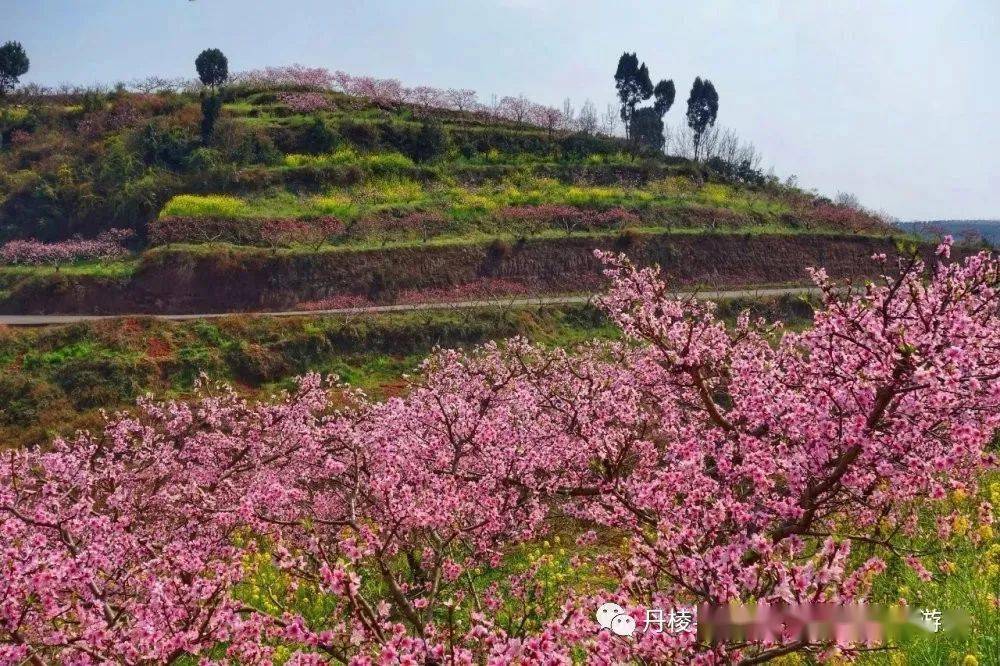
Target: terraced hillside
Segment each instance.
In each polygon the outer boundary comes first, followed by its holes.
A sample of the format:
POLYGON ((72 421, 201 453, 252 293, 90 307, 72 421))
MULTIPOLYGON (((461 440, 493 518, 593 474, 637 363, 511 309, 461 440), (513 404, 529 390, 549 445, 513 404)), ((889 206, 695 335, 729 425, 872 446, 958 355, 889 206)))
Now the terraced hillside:
POLYGON ((221 117, 205 126, 197 92, 25 96, 3 110, 0 162, 0 240, 6 240, 0 270, 0 309, 6 312, 185 312, 238 310, 508 293, 591 290, 600 280, 590 249, 619 249, 672 268, 684 284, 778 283, 801 279, 803 265, 823 261, 846 276, 868 272, 865 260, 891 230, 874 216, 791 187, 746 165, 715 159, 705 165, 638 150, 620 138, 541 127, 496 116, 369 99, 300 86, 263 87, 246 83, 223 88, 221 117))
MULTIPOLYGON (((303 492, 304 505, 325 506, 333 495, 311 495, 336 480, 341 432, 359 432, 361 459, 397 448, 405 453, 363 472, 377 481, 363 492, 377 501, 383 486, 408 496, 425 481, 395 474, 413 460, 445 461, 426 468, 431 505, 387 503, 417 517, 409 541, 389 542, 399 559, 362 555, 345 521, 324 538, 362 587, 358 598, 411 639, 427 627, 413 608, 469 628, 482 599, 517 642, 562 619, 569 599, 640 578, 617 563, 638 561, 654 532, 635 525, 665 525, 699 505, 735 502, 686 533, 727 543, 721 562, 755 568, 762 557, 781 580, 853 595, 871 586, 871 602, 963 610, 971 616, 968 633, 902 635, 901 649, 861 651, 859 664, 997 662, 999 546, 993 524, 1000 486, 994 467, 955 469, 936 408, 962 401, 925 386, 978 386, 995 365, 977 361, 997 345, 960 302, 982 291, 953 285, 925 294, 910 281, 882 302, 828 302, 803 295, 719 302, 719 327, 700 305, 647 302, 656 330, 671 330, 663 355, 622 332, 623 309, 606 314, 590 305, 444 308, 407 312, 267 317, 243 312, 597 291, 603 283, 594 249, 623 251, 639 264, 659 264, 679 287, 773 285, 802 281, 806 265, 824 266, 833 277, 862 277, 879 269, 874 256, 921 250, 875 216, 797 189, 746 165, 715 159, 702 163, 645 153, 619 138, 534 125, 497 116, 352 96, 307 86, 254 84, 246 77, 222 90, 219 120, 205 124, 198 92, 23 95, 0 108, 0 313, 233 313, 181 322, 137 315, 39 328, 0 328, 0 446, 7 460, 38 455, 22 475, 8 474, 6 498, 21 497, 22 479, 42 473, 54 438, 89 429, 74 446, 88 445, 109 419, 141 417, 143 396, 174 399, 169 436, 148 420, 154 457, 195 463, 146 471, 143 442, 98 449, 63 469, 100 469, 99 482, 61 492, 51 505, 88 498, 78 544, 94 539, 96 520, 134 501, 159 515, 190 514, 175 479, 198 491, 231 483, 215 462, 231 456, 272 499, 303 492), (479 561, 480 544, 460 536, 446 550, 425 517, 491 513, 490 496, 535 481, 553 491, 537 504, 554 508, 533 533, 519 517, 507 537, 482 539, 495 555, 479 561), (280 412, 303 373, 329 374, 383 402, 363 405, 338 387, 320 409, 362 418, 335 431, 331 449, 314 446, 311 408, 280 412), (555 441, 573 451, 571 465, 520 467, 462 508, 435 504, 437 497, 462 495, 508 451, 530 461, 521 445, 555 441), (515 336, 538 347, 525 355, 518 343, 470 351, 466 360, 509 349, 511 373, 469 363, 474 381, 439 357, 419 366, 438 347, 468 349, 515 336), (627 498, 612 519, 564 501, 635 483, 645 498, 668 501, 652 515, 627 498), (814 532, 765 515, 757 504, 783 518, 797 497, 824 516, 814 532), (931 462, 960 474, 932 488, 924 503, 909 472, 931 462), (230 400, 215 381, 262 405, 222 414, 211 407, 230 400), (851 482, 826 500, 813 491, 854 464, 851 482), (498 454, 472 459, 471 475, 446 477, 467 449, 498 454), (746 311, 786 326, 744 328, 735 318, 746 311), (911 312, 946 313, 933 325, 900 322, 911 312), (133 492, 131 478, 153 478, 152 502, 133 492), (791 526, 787 560, 768 543, 791 526), (821 481, 790 493, 805 469, 821 481), (675 341, 687 360, 704 353, 696 365, 672 361, 675 341), (821 332, 785 346, 786 331, 821 332), (865 503, 870 496, 892 511, 878 515, 865 503), (326 451, 320 459, 299 459, 297 451, 326 451), (535 403, 533 384, 554 388, 535 403), (585 481, 574 488, 554 484, 562 477, 585 481), (492 441, 520 428, 525 438, 492 441), (202 411, 185 422, 187 404, 202 411), (748 529, 762 537, 744 545, 748 529)), ((286 545, 265 538, 252 550, 238 551, 246 573, 233 589, 209 592, 238 602, 238 614, 275 620, 276 662, 302 647, 301 629, 336 637, 354 612, 340 602, 357 593, 290 577, 286 545)), ((113 519, 107 526, 140 524, 139 538, 106 541, 136 549, 137 571, 156 551, 189 553, 195 542, 155 542, 178 533, 173 524, 113 519)), ((12 533, 9 562, 34 562, 38 535, 51 528, 53 553, 74 543, 40 504, 44 521, 12 533)), ((996 401, 981 399, 950 411, 965 439, 996 401)), ((181 654, 179 662, 221 655, 233 636, 221 634, 181 654)), ((827 653, 777 650, 746 662, 812 663, 827 653)), ((732 598, 760 599, 772 594, 769 572, 760 584, 740 582, 732 598)), ((74 644, 62 607, 48 603, 58 644, 74 644)), ((96 608, 144 608, 111 586, 116 602, 96 608)), ((221 542, 254 542, 253 531, 228 532, 221 542)), ((959 260, 968 250, 944 242, 937 252, 959 260)), ((78 585, 65 595, 73 609, 86 609, 78 585)), ((184 574, 155 589, 188 589, 187 569, 184 574)), ((43 586, 49 579, 29 573, 7 578, 43 586)), ((361 535, 384 531, 370 512, 361 535)), ((648 580, 668 581, 674 572, 664 568, 648 580)), ((111 426, 130 440, 140 428, 111 426)), ((26 606, 49 596, 25 592, 26 606)), ((195 581, 218 585, 216 571, 195 581)), ((360 633, 342 640, 354 652, 360 633)), ((311 537, 287 542, 297 552, 311 537)))

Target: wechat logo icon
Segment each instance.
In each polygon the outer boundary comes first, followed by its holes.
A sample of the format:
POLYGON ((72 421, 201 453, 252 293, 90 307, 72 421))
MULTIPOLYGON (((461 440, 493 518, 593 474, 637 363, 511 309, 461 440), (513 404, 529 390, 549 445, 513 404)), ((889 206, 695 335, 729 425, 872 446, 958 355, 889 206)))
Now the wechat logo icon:
POLYGON ((614 603, 605 603, 600 606, 596 613, 596 618, 599 625, 617 635, 627 637, 632 636, 636 628, 636 622, 622 607, 614 603))

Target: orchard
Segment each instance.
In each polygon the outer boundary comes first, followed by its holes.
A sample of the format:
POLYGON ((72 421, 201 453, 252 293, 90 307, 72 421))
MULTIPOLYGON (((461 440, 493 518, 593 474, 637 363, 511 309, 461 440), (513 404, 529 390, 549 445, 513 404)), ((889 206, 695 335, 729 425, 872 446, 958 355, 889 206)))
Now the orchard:
MULTIPOLYGON (((991 440, 1000 422, 1000 262, 986 252, 952 263, 946 241, 931 266, 914 257, 885 267, 886 277, 857 291, 838 290, 821 269, 812 274, 824 297, 811 328, 797 333, 743 317, 731 328, 716 317, 712 304, 674 298, 656 269, 636 269, 620 256, 601 255, 612 283, 600 304, 622 332, 621 341, 589 343, 571 351, 538 347, 517 339, 468 352, 442 351, 425 361, 405 395, 380 402, 311 374, 274 402, 251 404, 224 387, 209 387, 196 403, 140 401, 138 414, 111 417, 103 432, 57 441, 45 449, 5 451, 0 464, 0 663, 273 663, 574 663, 760 663, 791 652, 852 657, 865 646, 779 636, 767 641, 700 643, 694 633, 643 633, 627 640, 597 629, 593 615, 601 600, 615 602, 639 617, 640 609, 743 602, 859 602, 890 557, 903 557, 918 571, 924 566, 913 544, 927 528, 920 512, 957 490, 972 495, 984 474, 997 467, 991 440), (570 524, 577 542, 564 542, 570 570, 593 570, 595 583, 542 588, 547 558, 512 559, 570 524)), ((992 522, 992 506, 982 505, 979 521, 992 522)))

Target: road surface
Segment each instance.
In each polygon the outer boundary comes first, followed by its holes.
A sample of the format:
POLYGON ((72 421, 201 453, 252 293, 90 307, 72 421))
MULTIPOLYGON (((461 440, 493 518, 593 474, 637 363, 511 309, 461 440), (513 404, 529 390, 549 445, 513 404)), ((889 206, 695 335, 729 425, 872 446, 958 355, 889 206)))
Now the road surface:
MULTIPOLYGON (((240 312, 177 314, 65 315, 0 315, 0 324, 11 326, 45 326, 130 317, 148 317, 175 321, 216 318, 232 316, 278 317, 338 315, 352 315, 376 313, 479 308, 486 307, 516 307, 589 303, 596 295, 572 295, 568 296, 542 296, 531 298, 490 299, 391 305, 378 305, 359 307, 316 310, 299 310, 260 312, 240 312)), ((778 288, 749 288, 730 290, 676 291, 678 297, 692 296, 701 299, 752 298, 805 294, 818 294, 819 290, 814 287, 782 287, 778 288)))

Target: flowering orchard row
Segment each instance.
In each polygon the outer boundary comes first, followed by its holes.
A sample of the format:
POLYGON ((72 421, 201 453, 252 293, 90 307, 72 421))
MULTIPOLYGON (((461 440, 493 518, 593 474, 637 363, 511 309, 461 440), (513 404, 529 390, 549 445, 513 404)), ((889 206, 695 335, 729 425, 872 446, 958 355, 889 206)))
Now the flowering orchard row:
POLYGON ((331 72, 324 68, 293 65, 282 67, 271 67, 239 73, 231 77, 233 83, 257 87, 272 87, 289 86, 336 90, 352 96, 363 97, 379 104, 392 105, 407 103, 418 107, 482 113, 494 118, 515 122, 532 124, 552 129, 563 127, 564 115, 561 110, 533 102, 522 96, 504 96, 491 106, 479 102, 475 90, 459 88, 442 89, 429 86, 406 87, 398 79, 351 75, 342 71, 331 72))
MULTIPOLYGON (((493 119, 532 124, 549 129, 586 129, 591 132, 596 128, 597 120, 593 110, 578 121, 587 127, 576 127, 579 123, 562 110, 533 102, 522 95, 502 97, 490 104, 482 103, 474 90, 461 88, 438 88, 430 86, 406 87, 398 79, 351 75, 342 71, 330 72, 327 68, 296 65, 272 67, 235 73, 229 79, 230 84, 264 88, 289 87, 323 90, 333 90, 385 105, 409 104, 421 108, 477 113, 493 119)), ((131 82, 128 87, 138 92, 147 93, 166 90, 196 90, 201 86, 196 80, 149 77, 141 80, 131 82)), ((320 96, 303 93, 285 93, 278 99, 298 112, 306 113, 329 108, 329 102, 320 96)))
MULTIPOLYGON (((152 221, 149 228, 150 242, 154 245, 174 243, 230 242, 250 245, 284 246, 299 244, 319 246, 326 242, 342 241, 348 238, 359 240, 417 237, 426 240, 458 229, 455 222, 443 213, 435 211, 415 211, 397 215, 385 212, 362 217, 346 223, 331 215, 309 218, 237 218, 188 216, 168 216, 152 221)), ((641 225, 640 217, 635 213, 620 207, 603 210, 562 205, 543 204, 535 206, 508 206, 497 211, 488 218, 493 227, 528 234, 538 233, 546 229, 559 229, 566 232, 622 230, 641 225)))
MULTIPOLYGON (((947 242, 934 268, 908 259, 893 276, 849 296, 835 290, 821 269, 813 273, 825 301, 809 331, 784 333, 744 317, 728 330, 708 303, 673 299, 655 269, 636 270, 620 257, 602 255, 613 284, 600 303, 625 334, 622 341, 589 344, 571 353, 514 340, 468 352, 442 351, 426 361, 407 395, 378 403, 343 388, 332 393, 313 375, 277 404, 249 404, 230 391, 207 395, 196 404, 142 402, 139 416, 117 416, 99 436, 86 434, 43 450, 8 451, 0 468, 0 663, 172 662, 186 655, 245 663, 268 663, 278 646, 291 663, 566 663, 586 653, 597 663, 756 663, 787 652, 833 648, 822 636, 777 636, 767 641, 705 645, 691 633, 646 633, 628 640, 597 630, 591 613, 610 600, 641 619, 641 610, 740 600, 845 602, 863 600, 890 553, 922 566, 911 542, 927 529, 917 513, 955 488, 971 493, 985 468, 997 465, 985 448, 1000 422, 1000 262, 985 253, 949 264, 947 242), (541 617, 531 567, 502 581, 486 582, 476 572, 500 565, 509 550, 543 536, 553 514, 624 533, 628 549, 593 561, 617 586, 598 600, 562 585, 558 604, 541 617), (855 543, 862 543, 871 557, 851 558, 855 543)), ((979 520, 992 521, 992 506, 982 505, 979 520)))
POLYGON ((32 239, 9 241, 0 246, 0 263, 5 264, 37 265, 48 264, 56 265, 81 260, 106 259, 116 259, 124 257, 130 254, 123 243, 134 234, 131 230, 119 229, 112 229, 104 232, 94 239, 85 239, 77 238, 60 242, 46 243, 32 239))

